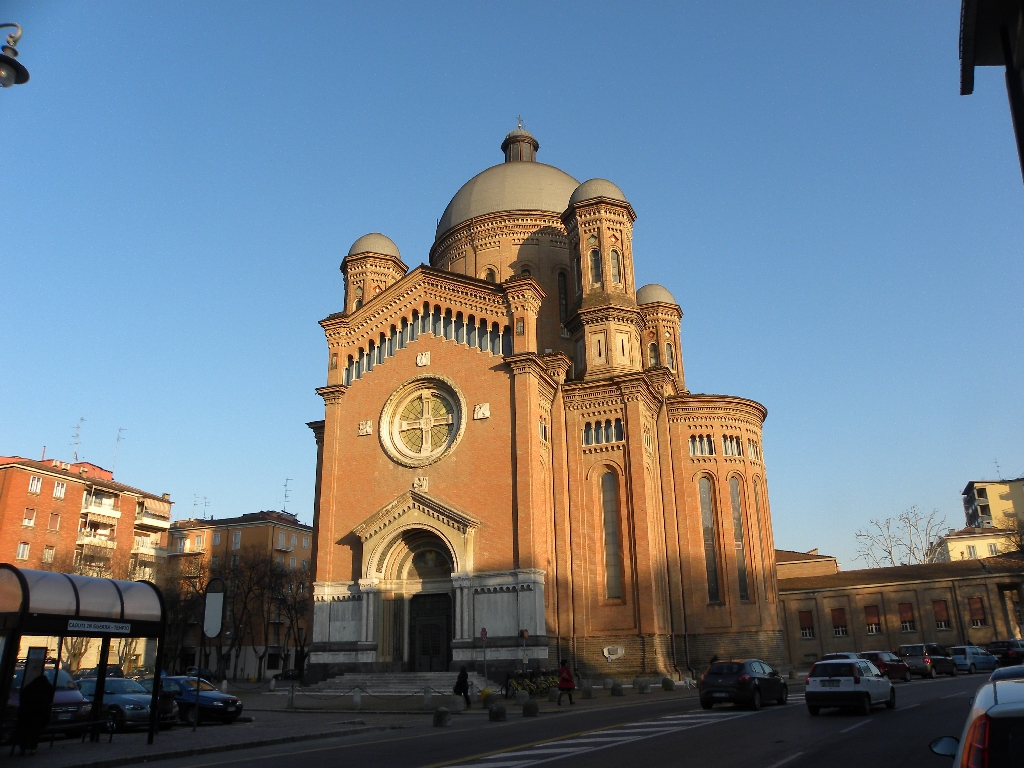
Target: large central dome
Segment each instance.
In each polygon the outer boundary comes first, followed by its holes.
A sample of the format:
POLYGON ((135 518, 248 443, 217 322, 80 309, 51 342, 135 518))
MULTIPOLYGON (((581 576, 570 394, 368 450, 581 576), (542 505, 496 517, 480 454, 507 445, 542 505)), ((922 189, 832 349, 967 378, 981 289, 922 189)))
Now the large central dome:
POLYGON ((580 182, 564 172, 552 166, 534 161, 537 141, 524 129, 519 128, 508 135, 502 145, 507 160, 502 164, 491 167, 475 176, 463 185, 449 203, 437 226, 436 239, 452 228, 475 217, 492 213, 510 211, 541 211, 560 214, 568 207, 569 199, 580 182))

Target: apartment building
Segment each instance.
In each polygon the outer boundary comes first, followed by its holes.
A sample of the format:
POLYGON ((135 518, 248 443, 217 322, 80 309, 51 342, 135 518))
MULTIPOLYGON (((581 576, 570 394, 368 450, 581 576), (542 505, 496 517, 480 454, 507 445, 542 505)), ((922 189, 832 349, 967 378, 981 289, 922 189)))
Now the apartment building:
POLYGON ((988 481, 970 481, 962 492, 962 496, 967 526, 973 528, 1013 528, 1016 524, 1016 520, 1024 520, 1024 477, 1010 480, 988 481))
POLYGON ((0 457, 0 559, 25 568, 63 571, 126 579, 154 579, 158 565, 165 556, 172 504, 169 494, 154 494, 115 481, 111 471, 87 462, 38 461, 19 457, 0 457))
POLYGON ((930 552, 934 561, 944 562, 991 557, 1009 552, 1015 548, 1012 540, 1005 529, 985 526, 976 528, 966 527, 960 530, 951 529, 934 543, 930 552))

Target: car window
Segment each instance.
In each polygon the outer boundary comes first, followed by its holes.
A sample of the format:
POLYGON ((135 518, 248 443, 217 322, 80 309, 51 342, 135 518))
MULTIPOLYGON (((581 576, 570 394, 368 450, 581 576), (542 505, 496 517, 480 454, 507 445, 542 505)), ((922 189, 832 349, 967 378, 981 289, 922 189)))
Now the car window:
MULTIPOLYGON (((217 688, 201 678, 199 681, 199 690, 204 692, 209 691, 217 691, 217 688)), ((187 691, 195 691, 195 682, 194 678, 189 680, 184 680, 180 683, 182 688, 187 691)), ((738 667, 742 667, 742 665, 734 665, 738 667)))
POLYGON ((875 665, 870 662, 865 662, 865 665, 868 671, 868 674, 872 676, 878 676, 881 674, 879 670, 875 665))
POLYGON ((960 647, 952 647, 951 650, 953 656, 958 657, 965 657, 966 659, 968 649, 960 647))
POLYGON ((175 682, 171 681, 163 680, 161 683, 162 691, 177 694, 181 692, 181 690, 175 682))
POLYGON ((906 645, 900 647, 898 650, 898 654, 902 656, 924 656, 924 647, 921 645, 906 645))
POLYGON ((715 663, 709 668, 708 673, 712 675, 721 675, 738 674, 743 670, 743 665, 739 663, 715 663))
POLYGON ((856 673, 854 663, 840 663, 832 662, 820 663, 814 664, 808 676, 813 678, 832 677, 853 677, 856 673))
POLYGON ((114 679, 106 680, 104 687, 105 694, 144 694, 148 692, 139 684, 132 680, 124 678, 116 678, 114 679))

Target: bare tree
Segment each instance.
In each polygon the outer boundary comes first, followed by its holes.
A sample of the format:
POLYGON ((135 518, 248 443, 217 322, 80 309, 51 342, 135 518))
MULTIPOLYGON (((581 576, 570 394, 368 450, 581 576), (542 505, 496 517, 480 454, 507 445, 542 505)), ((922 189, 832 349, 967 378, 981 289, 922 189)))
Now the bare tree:
POLYGON ((893 518, 871 519, 868 528, 856 532, 858 559, 864 560, 870 567, 885 567, 932 562, 937 561, 937 552, 934 543, 946 528, 946 519, 938 517, 938 510, 934 510, 927 516, 915 505, 893 518))
POLYGON ((1004 530, 1002 536, 1003 542, 1009 553, 1024 553, 1024 521, 1015 516, 1011 525, 1004 530))
POLYGON ((290 638, 295 649, 294 668, 301 671, 304 667, 307 647, 311 639, 308 630, 308 617, 311 604, 310 573, 303 569, 289 569, 283 582, 283 591, 279 601, 281 616, 286 626, 285 641, 286 647, 290 638))

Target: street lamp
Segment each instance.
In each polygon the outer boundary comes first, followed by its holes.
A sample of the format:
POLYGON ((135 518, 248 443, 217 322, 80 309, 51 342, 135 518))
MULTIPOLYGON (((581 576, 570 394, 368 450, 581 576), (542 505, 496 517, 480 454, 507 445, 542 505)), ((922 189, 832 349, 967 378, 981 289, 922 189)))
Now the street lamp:
POLYGON ((0 28, 10 27, 16 30, 7 36, 7 44, 0 47, 0 87, 4 88, 24 83, 29 80, 29 72, 17 59, 18 53, 14 46, 18 43, 22 34, 22 28, 17 23, 0 23, 0 28))

